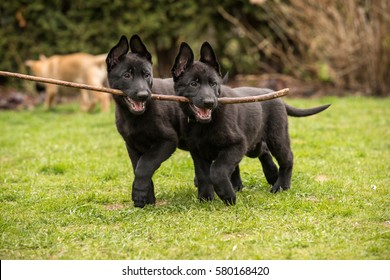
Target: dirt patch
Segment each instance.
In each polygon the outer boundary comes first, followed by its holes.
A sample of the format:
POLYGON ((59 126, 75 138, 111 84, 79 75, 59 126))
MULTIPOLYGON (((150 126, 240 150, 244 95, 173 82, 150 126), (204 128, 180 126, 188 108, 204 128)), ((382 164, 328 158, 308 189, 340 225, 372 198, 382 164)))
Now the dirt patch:
POLYGON ((170 203, 166 200, 157 200, 156 202, 156 206, 161 206, 159 207, 164 206, 170 205, 168 204, 170 203))
POLYGON ((325 175, 318 175, 315 179, 317 182, 322 183, 326 182, 330 179, 325 175))
POLYGON ((123 210, 125 207, 125 205, 116 203, 115 204, 111 204, 105 205, 105 208, 110 211, 112 211, 123 210))

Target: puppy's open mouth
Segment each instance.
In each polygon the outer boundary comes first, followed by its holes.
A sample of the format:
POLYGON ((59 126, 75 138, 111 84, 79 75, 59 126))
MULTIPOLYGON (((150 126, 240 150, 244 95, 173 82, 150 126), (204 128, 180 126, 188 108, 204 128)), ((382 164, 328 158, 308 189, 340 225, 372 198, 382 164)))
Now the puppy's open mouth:
POLYGON ((197 121, 202 122, 210 122, 211 120, 212 109, 204 108, 200 108, 192 104, 190 104, 190 107, 195 115, 197 121))
POLYGON ((132 112, 136 114, 140 114, 144 112, 145 110, 145 105, 146 101, 138 101, 134 100, 129 97, 125 96, 127 97, 123 97, 123 98, 128 106, 128 107, 132 112))

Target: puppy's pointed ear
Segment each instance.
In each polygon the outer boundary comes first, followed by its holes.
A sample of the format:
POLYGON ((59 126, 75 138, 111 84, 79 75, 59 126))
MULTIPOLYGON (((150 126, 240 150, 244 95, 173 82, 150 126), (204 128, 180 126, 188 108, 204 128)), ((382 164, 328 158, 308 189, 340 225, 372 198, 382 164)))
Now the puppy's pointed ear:
POLYGON ((192 50, 188 44, 184 42, 182 43, 181 44, 180 49, 178 54, 176 57, 175 62, 173 66, 171 71, 174 81, 177 81, 180 76, 193 64, 194 60, 194 55, 192 50))
POLYGON ((208 42, 204 42, 201 47, 200 56, 201 54, 200 61, 210 66, 215 69, 219 76, 222 76, 220 71, 220 67, 216 57, 213 49, 209 43, 208 42))
POLYGON ((150 53, 148 51, 146 47, 143 43, 141 39, 138 35, 133 35, 130 40, 130 46, 131 52, 139 55, 145 58, 151 63, 152 63, 152 57, 150 53))
POLYGON ((227 85, 228 84, 229 76, 229 72, 226 72, 226 73, 222 79, 222 84, 227 85))
POLYGON ((106 59, 107 69, 109 71, 111 71, 114 66, 120 61, 122 57, 128 53, 129 49, 129 44, 127 39, 126 36, 122 35, 122 36, 117 44, 110 51, 106 59))

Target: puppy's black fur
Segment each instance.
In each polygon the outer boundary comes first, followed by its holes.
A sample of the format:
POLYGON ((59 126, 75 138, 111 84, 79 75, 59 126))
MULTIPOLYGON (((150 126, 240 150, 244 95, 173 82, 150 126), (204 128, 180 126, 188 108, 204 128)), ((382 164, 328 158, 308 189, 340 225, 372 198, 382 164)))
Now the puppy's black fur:
POLYGON ((269 93, 272 90, 245 87, 233 89, 221 84, 220 68, 212 47, 206 41, 201 48, 200 61, 194 61, 194 56, 192 50, 186 43, 182 43, 172 70, 175 91, 177 95, 184 96, 190 99, 191 103, 182 105, 183 112, 192 120, 188 125, 186 133, 186 141, 191 153, 194 162, 196 176, 198 180, 198 190, 199 198, 203 200, 212 200, 214 195, 214 190, 223 201, 228 204, 235 204, 236 196, 232 185, 229 179, 241 160, 246 155, 253 158, 258 157, 261 163, 268 182, 273 185, 271 191, 275 193, 281 189, 286 190, 290 188, 293 164, 293 154, 290 147, 290 140, 288 132, 288 115, 295 116, 307 116, 321 112, 331 105, 326 105, 309 109, 298 109, 285 104, 280 99, 276 99, 260 103, 232 104, 226 105, 218 104, 217 97, 236 97, 269 93), (276 158, 279 168, 273 162, 272 156, 276 158))
POLYGON ((116 107, 115 113, 117 129, 123 138, 133 167, 135 177, 132 188, 132 199, 136 207, 143 207, 147 204, 155 204, 154 185, 152 179, 154 173, 164 161, 170 157, 177 147, 186 148, 180 138, 186 124, 186 118, 177 102, 151 100, 151 93, 166 94, 173 94, 173 79, 153 79, 152 70, 152 57, 139 37, 135 34, 130 40, 130 46, 126 37, 122 36, 118 44, 111 49, 106 59, 109 85, 112 88, 121 90, 126 96, 114 96, 116 107))

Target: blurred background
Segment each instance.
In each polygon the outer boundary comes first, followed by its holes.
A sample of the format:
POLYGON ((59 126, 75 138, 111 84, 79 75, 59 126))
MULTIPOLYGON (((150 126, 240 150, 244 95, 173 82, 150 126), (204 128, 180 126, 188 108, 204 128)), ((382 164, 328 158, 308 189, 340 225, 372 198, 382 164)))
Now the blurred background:
MULTIPOLYGON (((24 73, 30 73, 24 63, 27 59, 38 59, 39 55, 67 54, 77 52, 96 54, 107 53, 118 41, 122 33, 128 37, 138 33, 153 55, 155 77, 170 77, 170 70, 181 41, 189 43, 194 50, 197 60, 201 43, 208 40, 216 51, 224 73, 229 72, 230 85, 244 85, 278 88, 289 87, 301 96, 332 94, 356 94, 370 96, 390 96, 390 0, 384 0, 212 0, 188 0, 184 1, 166 0, 156 1, 134 0, 129 1, 117 0, 36 0, 32 1, 0 1, 0 70, 24 73)), ((0 76, 0 94, 10 88, 23 89, 34 92, 30 82, 0 76)))

